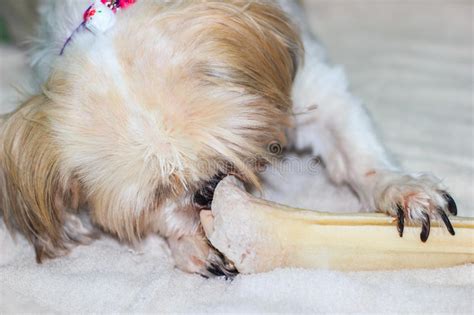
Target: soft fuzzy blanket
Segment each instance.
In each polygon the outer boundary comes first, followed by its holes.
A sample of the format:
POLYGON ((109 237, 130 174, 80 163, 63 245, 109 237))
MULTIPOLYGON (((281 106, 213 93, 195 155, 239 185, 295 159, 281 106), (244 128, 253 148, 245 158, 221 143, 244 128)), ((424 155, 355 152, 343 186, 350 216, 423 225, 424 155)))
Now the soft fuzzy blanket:
MULTIPOLYGON (((375 312, 474 313, 474 266, 462 266, 450 269, 385 272, 339 272, 324 270, 285 269, 257 275, 240 275, 233 282, 220 279, 207 280, 195 275, 185 274, 174 268, 164 241, 158 237, 150 237, 138 248, 131 249, 106 236, 89 246, 75 248, 69 256, 39 265, 35 263, 33 250, 20 235, 13 241, 2 223, 0 227, 0 313, 36 312, 82 313, 103 312, 270 313, 375 312)), ((359 1, 319 0, 307 1, 309 17, 319 38, 326 44, 333 61, 345 65, 355 93, 366 102, 389 148, 404 167, 411 171, 430 171, 442 178, 457 201, 460 216, 473 216, 474 149, 473 144, 473 60, 472 1, 359 1)), ((334 188, 326 180, 323 169, 318 166, 305 171, 305 161, 300 161, 291 168, 268 170, 265 197, 297 206, 330 211, 355 211, 360 206, 348 188, 334 188)), ((12 86, 25 81, 29 76, 24 56, 19 50, 9 46, 0 46, 0 103, 3 112, 13 107, 18 94, 12 86)))

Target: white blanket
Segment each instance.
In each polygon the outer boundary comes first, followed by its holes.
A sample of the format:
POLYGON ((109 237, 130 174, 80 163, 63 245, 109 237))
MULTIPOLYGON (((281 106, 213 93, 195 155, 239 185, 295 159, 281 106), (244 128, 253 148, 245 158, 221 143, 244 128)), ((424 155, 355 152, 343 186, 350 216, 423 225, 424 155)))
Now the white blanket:
MULTIPOLYGON (((474 267, 470 266, 436 270, 349 273, 324 270, 303 270, 293 269, 277 270, 265 274, 238 276, 233 282, 220 279, 207 280, 195 275, 184 274, 174 268, 164 241, 156 236, 148 238, 140 249, 132 249, 106 236, 89 246, 75 248, 69 256, 37 265, 33 250, 20 235, 14 242, 1 223, 0 228, 0 313, 22 312, 99 313, 108 312, 265 313, 366 312, 474 313, 474 267)), ((443 179, 457 201, 461 216, 474 215, 473 201, 474 159, 473 139, 472 2, 417 1, 397 2, 308 0, 308 13, 318 36, 327 45, 331 59, 346 66, 355 93, 364 99, 371 111, 387 145, 401 164, 411 171, 431 171, 443 179)), ((268 198, 317 210, 352 211, 360 207, 348 188, 337 189, 328 185, 321 168, 309 172, 271 170, 267 173, 272 182, 264 195, 268 198)), ((11 105, 15 95, 10 83, 24 81, 27 75, 24 58, 18 51, 8 47, 0 47, 0 103, 3 110, 11 105)))

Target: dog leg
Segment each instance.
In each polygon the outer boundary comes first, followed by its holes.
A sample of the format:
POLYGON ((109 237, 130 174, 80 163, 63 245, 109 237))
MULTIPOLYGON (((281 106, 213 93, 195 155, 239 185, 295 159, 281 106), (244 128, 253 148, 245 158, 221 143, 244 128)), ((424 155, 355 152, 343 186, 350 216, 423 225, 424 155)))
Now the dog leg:
POLYGON ((41 263, 47 258, 51 259, 67 255, 76 245, 89 245, 95 240, 99 238, 99 233, 91 226, 84 224, 79 215, 71 213, 65 210, 63 213, 63 226, 62 233, 63 245, 59 246, 52 241, 46 234, 41 237, 34 238, 32 242, 34 246, 36 255, 36 262, 41 263))
POLYGON ((174 237, 167 238, 167 240, 177 267, 182 270, 187 272, 199 274, 206 278, 218 276, 222 276, 226 278, 232 278, 238 273, 234 266, 235 265, 210 244, 203 232, 200 232, 194 235, 186 235, 178 238, 174 237))
MULTIPOLYGON (((295 117, 297 128, 294 135, 295 147, 311 147, 315 153, 320 153, 330 177, 335 183, 341 184, 345 183, 350 185, 358 195, 364 209, 381 211, 398 218, 399 235, 403 236, 403 227, 406 222, 422 224, 421 240, 426 241, 429 235, 431 221, 436 220, 443 222, 450 233, 455 234, 447 214, 457 215, 456 204, 436 177, 425 175, 405 173, 390 160, 384 148, 377 137, 369 117, 361 102, 349 93, 345 76, 341 69, 331 67, 321 61, 313 49, 307 49, 304 66, 300 69, 296 77, 293 90, 293 99, 296 113, 295 117)), ((304 46, 310 47, 319 45, 307 39, 304 46)))

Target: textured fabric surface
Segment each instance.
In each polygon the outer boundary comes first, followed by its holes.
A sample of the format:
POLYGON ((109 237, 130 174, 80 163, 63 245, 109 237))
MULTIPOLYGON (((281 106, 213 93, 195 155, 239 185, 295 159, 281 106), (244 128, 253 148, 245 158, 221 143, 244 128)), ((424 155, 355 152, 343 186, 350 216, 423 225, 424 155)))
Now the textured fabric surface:
MULTIPOLYGON (((160 237, 150 237, 140 248, 132 249, 105 236, 90 246, 75 248, 68 257, 36 265, 33 251, 20 236, 13 241, 1 223, 0 228, 0 312, 75 312, 79 313, 102 312, 231 312, 238 313, 365 312, 474 313, 474 268, 470 266, 436 270, 346 273, 323 270, 279 269, 270 273, 238 277, 232 282, 217 279, 207 280, 198 276, 185 274, 173 268, 166 245, 160 237)), ((418 0, 414 1, 334 0, 309 0, 307 12, 317 35, 326 46, 333 62, 345 66, 355 94, 361 97, 369 108, 389 149, 405 168, 411 171, 430 171, 442 178, 458 202, 460 215, 473 216, 474 149, 473 144, 473 56, 472 1, 418 0)), ((317 166, 305 172, 306 161, 298 161, 293 169, 269 170, 265 197, 298 206, 321 210, 353 211, 360 207, 348 188, 336 188, 329 185, 321 168, 317 166)), ((24 63, 24 56, 11 47, 0 46, 0 97, 2 110, 10 109, 17 95, 11 84, 18 84, 28 79, 28 70, 24 63)))

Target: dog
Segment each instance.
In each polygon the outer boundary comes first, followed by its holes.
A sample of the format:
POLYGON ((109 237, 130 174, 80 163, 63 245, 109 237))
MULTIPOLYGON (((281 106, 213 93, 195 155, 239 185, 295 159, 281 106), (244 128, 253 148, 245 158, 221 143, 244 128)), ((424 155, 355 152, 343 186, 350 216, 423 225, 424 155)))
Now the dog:
POLYGON ((94 225, 125 242, 134 243, 151 233, 157 233, 166 238, 177 266, 185 271, 206 276, 233 276, 238 272, 231 262, 209 244, 200 225, 199 210, 210 207, 214 187, 226 174, 233 174, 250 185, 259 188, 258 166, 274 161, 275 155, 267 146, 274 142, 293 149, 309 148, 322 159, 330 179, 337 184, 349 184, 366 210, 384 212, 396 218, 400 237, 406 223, 421 224, 421 241, 428 241, 431 221, 441 221, 451 234, 455 233, 447 216, 457 214, 456 203, 437 178, 431 175, 405 173, 388 157, 361 102, 349 92, 343 71, 327 63, 324 50, 311 33, 299 3, 294 1, 252 1, 238 0, 216 1, 114 0, 43 0, 39 8, 40 23, 31 54, 31 61, 41 87, 39 92, 11 113, 1 117, 0 142, 0 165, 1 209, 8 228, 22 232, 35 248, 37 261, 64 255, 76 245, 90 243, 96 235, 79 218, 78 209, 86 209, 94 225))

